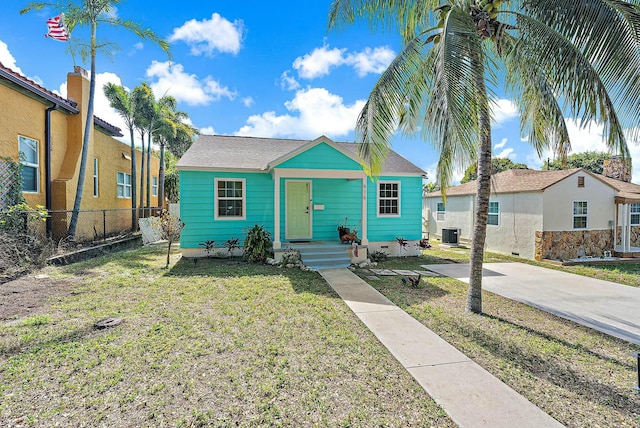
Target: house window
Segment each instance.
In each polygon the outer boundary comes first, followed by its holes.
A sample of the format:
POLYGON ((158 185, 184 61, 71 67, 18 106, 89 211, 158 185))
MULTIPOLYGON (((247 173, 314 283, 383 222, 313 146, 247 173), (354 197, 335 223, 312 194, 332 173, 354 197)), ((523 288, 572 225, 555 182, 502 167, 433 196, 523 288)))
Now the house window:
POLYGON ((573 203, 573 229, 587 229, 587 201, 577 201, 573 203))
POLYGON ((378 182, 378 215, 383 216, 400 216, 400 182, 378 182))
POLYGON ((630 204, 631 220, 631 225, 635 226, 640 225, 640 203, 630 204))
POLYGON ((499 225, 499 216, 500 212, 499 207, 499 202, 489 202, 489 207, 487 223, 489 225, 499 225))
POLYGON ((131 198, 131 175, 126 173, 121 172, 117 172, 117 192, 118 198, 131 198))
POLYGON ((244 179, 216 179, 215 184, 215 219, 245 219, 246 192, 246 183, 244 179))
POLYGON ((578 187, 584 187, 585 185, 585 177, 583 176, 578 176, 578 187))
POLYGON ((436 217, 436 221, 444 221, 445 219, 445 204, 441 202, 438 202, 437 205, 436 217))
POLYGON ((94 198, 99 196, 98 181, 98 158, 94 158, 93 163, 93 194, 94 198))
POLYGON ((21 162, 22 166, 21 170, 22 186, 22 191, 28 193, 38 193, 39 191, 40 174, 39 169, 39 154, 38 141, 27 137, 20 136, 18 137, 19 145, 19 151, 21 155, 21 162))
POLYGON ((158 177, 152 177, 152 196, 158 196, 158 177))

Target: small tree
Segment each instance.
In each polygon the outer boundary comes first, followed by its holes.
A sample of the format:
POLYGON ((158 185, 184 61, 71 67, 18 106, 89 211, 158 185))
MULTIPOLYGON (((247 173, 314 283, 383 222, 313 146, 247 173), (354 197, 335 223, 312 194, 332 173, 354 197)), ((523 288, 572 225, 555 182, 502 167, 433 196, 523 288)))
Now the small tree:
POLYGON ((168 268, 170 261, 170 254, 172 243, 179 240, 182 231, 185 225, 180 219, 173 216, 167 211, 163 210, 158 218, 154 220, 153 225, 159 229, 162 239, 168 240, 168 248, 167 253, 166 268, 168 268))

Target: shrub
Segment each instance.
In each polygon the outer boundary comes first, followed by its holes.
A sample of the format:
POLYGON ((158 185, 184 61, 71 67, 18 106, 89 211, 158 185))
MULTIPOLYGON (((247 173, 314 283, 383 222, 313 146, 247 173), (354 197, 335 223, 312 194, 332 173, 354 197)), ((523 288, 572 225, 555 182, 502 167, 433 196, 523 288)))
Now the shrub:
POLYGON ((244 242, 244 257, 249 260, 255 262, 260 261, 264 261, 271 255, 272 249, 272 243, 270 233, 262 226, 255 224, 248 232, 244 242))

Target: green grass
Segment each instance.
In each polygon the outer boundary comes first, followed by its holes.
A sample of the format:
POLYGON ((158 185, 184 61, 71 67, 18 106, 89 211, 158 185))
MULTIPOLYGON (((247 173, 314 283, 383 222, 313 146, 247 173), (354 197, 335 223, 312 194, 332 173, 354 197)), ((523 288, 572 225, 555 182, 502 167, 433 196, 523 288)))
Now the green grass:
MULTIPOLYGON (((631 389, 637 382, 636 360, 631 354, 640 351, 639 347, 489 292, 483 292, 483 315, 468 314, 464 310, 468 285, 454 279, 437 277, 423 277, 419 288, 409 288, 401 282, 399 277, 381 277, 377 280, 368 280, 366 271, 358 271, 362 278, 411 315, 542 409, 567 426, 578 427, 593 426, 640 427, 640 396, 631 389)), ((420 265, 446 262, 452 260, 468 262, 468 250, 464 248, 434 248, 424 252, 422 257, 410 257, 390 260, 379 265, 379 268, 421 270, 420 265)), ((508 258, 488 253, 485 261, 504 261, 508 258)))
POLYGON ((178 261, 175 252, 170 269, 163 269, 165 254, 161 248, 150 248, 101 258, 63 268, 46 268, 53 282, 74 283, 70 292, 20 319, 0 321, 0 425, 55 426, 454 426, 445 414, 365 327, 317 273, 220 260, 178 261), (124 319, 120 327, 95 331, 93 322, 112 315, 124 319))

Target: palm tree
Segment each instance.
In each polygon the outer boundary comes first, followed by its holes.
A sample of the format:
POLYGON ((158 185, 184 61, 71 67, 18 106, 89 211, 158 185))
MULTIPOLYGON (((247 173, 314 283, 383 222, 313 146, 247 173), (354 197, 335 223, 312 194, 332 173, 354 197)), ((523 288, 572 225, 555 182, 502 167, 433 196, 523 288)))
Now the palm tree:
POLYGON ((73 238, 76 232, 78 218, 82 197, 90 137, 94 119, 93 116, 95 92, 96 56, 99 49, 107 48, 112 52, 114 44, 108 43, 98 43, 96 37, 98 24, 103 24, 131 31, 143 39, 147 39, 157 43, 164 51, 169 52, 169 46, 167 42, 160 38, 149 29, 144 29, 137 23, 119 18, 110 14, 122 0, 67 0, 56 2, 31 2, 19 12, 23 14, 34 10, 39 11, 46 7, 51 7, 65 13, 65 21, 68 30, 71 34, 77 25, 90 27, 90 39, 88 43, 71 39, 85 60, 89 55, 91 72, 90 81, 90 86, 86 120, 84 132, 80 165, 73 210, 68 230, 68 235, 73 238))
POLYGON ((136 108, 135 105, 135 100, 131 93, 127 92, 123 86, 116 85, 111 82, 103 86, 105 95, 109 101, 112 108, 116 110, 123 119, 129 130, 130 135, 131 153, 131 171, 132 193, 131 197, 132 211, 132 231, 137 230, 137 210, 136 204, 137 188, 136 184, 137 176, 137 167, 134 134, 135 125, 134 118, 136 108))
MULTIPOLYGON (((571 147, 564 114, 582 118, 583 126, 594 121, 605 123, 605 138, 609 149, 629 157, 623 129, 637 122, 640 117, 637 101, 640 95, 640 11, 637 5, 623 1, 599 0, 444 0, 417 0, 409 2, 393 0, 333 0, 329 16, 329 28, 363 18, 372 26, 397 29, 403 37, 404 47, 375 85, 357 121, 356 132, 359 154, 373 175, 377 174, 390 146, 389 137, 398 129, 409 134, 418 130, 439 149, 438 180, 444 192, 455 168, 464 168, 475 161, 478 167, 477 198, 470 262, 470 279, 466 310, 477 313, 482 312, 482 267, 490 191, 491 161, 491 113, 493 94, 502 78, 505 82, 504 89, 519 107, 522 132, 540 155, 546 149, 552 149, 558 157, 565 157, 571 147)), ((639 134, 636 129, 626 130, 634 140, 639 134)))

